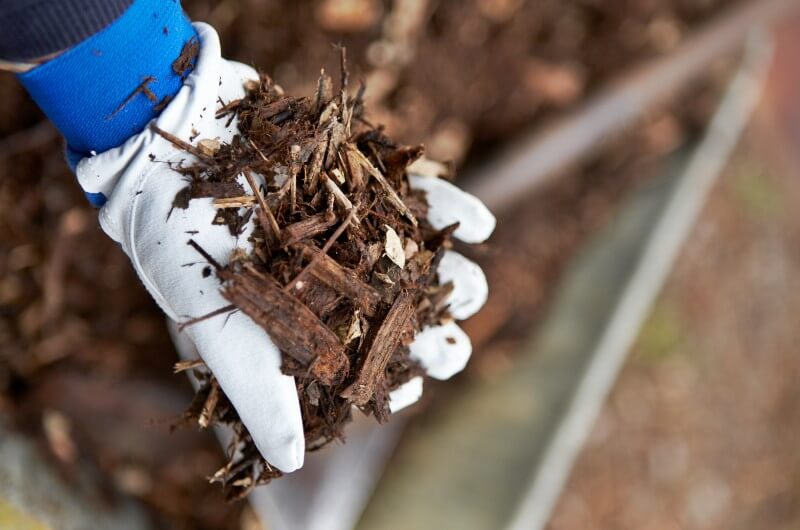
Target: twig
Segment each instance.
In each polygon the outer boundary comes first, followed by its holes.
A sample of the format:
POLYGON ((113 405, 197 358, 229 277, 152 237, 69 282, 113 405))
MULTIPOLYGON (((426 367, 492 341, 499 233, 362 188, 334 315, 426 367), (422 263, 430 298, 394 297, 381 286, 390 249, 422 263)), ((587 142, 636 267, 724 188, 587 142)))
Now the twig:
POLYGON ((346 49, 344 46, 340 46, 341 88, 341 121, 345 128, 345 135, 350 136, 350 124, 352 116, 352 111, 348 109, 347 92, 349 77, 349 72, 347 66, 347 58, 346 49))
POLYGON ((357 149, 353 148, 347 149, 354 155, 365 169, 373 176, 383 189, 386 194, 387 200, 416 227, 418 224, 417 219, 399 197, 394 189, 379 170, 357 149))
POLYGON ((281 238, 280 233, 280 229, 277 222, 265 200, 261 193, 249 168, 245 168, 243 172, 247 181, 250 186, 263 213, 267 220, 268 226, 264 226, 263 221, 259 215, 259 219, 262 223, 262 227, 266 233, 272 232, 276 242, 279 242, 281 238))
POLYGON ((336 224, 336 217, 332 216, 328 217, 325 213, 318 213, 292 224, 285 226, 282 232, 284 241, 282 242, 283 246, 288 246, 308 238, 313 237, 324 232, 336 224))
POLYGON ((345 210, 351 210, 353 207, 352 203, 333 180, 323 171, 320 176, 325 186, 328 190, 345 210))
POLYGON ((196 242, 192 238, 186 243, 192 247, 218 271, 222 269, 222 266, 204 249, 196 242))
POLYGON ((191 144, 183 140, 172 134, 161 129, 153 123, 152 123, 150 127, 155 132, 171 143, 175 146, 188 152, 207 163, 208 163, 213 159, 191 144))
POLYGON ((372 398, 378 385, 384 380, 386 367, 392 355, 398 346, 404 334, 409 331, 411 319, 414 315, 414 293, 407 291, 400 294, 396 299, 389 312, 378 330, 356 381, 342 392, 341 396, 361 407, 365 406, 372 398))
POLYGON ((209 426, 219 400, 220 394, 219 384, 216 379, 212 379, 209 394, 204 404, 199 417, 198 418, 198 423, 202 428, 206 428, 209 426))
POLYGON ((199 317, 193 318, 183 323, 179 324, 178 329, 179 332, 188 327, 201 322, 223 314, 238 310, 237 306, 233 304, 229 304, 211 312, 199 317))
POLYGON ((236 208, 243 207, 250 207, 256 202, 256 198, 248 195, 235 197, 213 199, 213 206, 218 209, 236 208))
POLYGON ((337 229, 322 248, 319 253, 314 256, 310 261, 295 277, 295 278, 286 284, 284 291, 288 292, 298 284, 318 261, 322 255, 326 255, 334 243, 349 226, 356 216, 357 207, 351 208, 347 217, 337 229))
POLYGON ((193 360, 185 360, 176 362, 173 367, 173 371, 175 374, 205 366, 204 360, 200 359, 195 359, 193 360))
POLYGON ((231 101, 226 104, 224 104, 216 111, 215 116, 217 118, 221 118, 230 111, 234 109, 240 105, 242 101, 241 97, 240 99, 235 99, 231 101))
POLYGON ((252 140, 252 139, 248 138, 248 141, 253 148, 265 163, 270 161, 268 159, 261 150, 252 140))
POLYGON ((152 76, 147 76, 137 87, 120 105, 117 109, 112 112, 112 114, 105 118, 107 120, 111 120, 130 103, 135 97, 141 93, 144 93, 147 98, 151 101, 156 102, 157 98, 153 92, 148 87, 148 85, 156 80, 156 78, 152 76))

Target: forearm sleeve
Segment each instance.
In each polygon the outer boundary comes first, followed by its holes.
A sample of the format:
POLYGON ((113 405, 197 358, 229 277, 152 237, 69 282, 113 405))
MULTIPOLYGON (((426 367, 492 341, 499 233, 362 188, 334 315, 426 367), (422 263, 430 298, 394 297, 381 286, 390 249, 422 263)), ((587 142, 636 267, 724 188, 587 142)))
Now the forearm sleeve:
POLYGON ((47 56, 72 47, 105 28, 119 17, 131 4, 134 0, 0 0, 0 59, 11 62, 24 62, 47 56))

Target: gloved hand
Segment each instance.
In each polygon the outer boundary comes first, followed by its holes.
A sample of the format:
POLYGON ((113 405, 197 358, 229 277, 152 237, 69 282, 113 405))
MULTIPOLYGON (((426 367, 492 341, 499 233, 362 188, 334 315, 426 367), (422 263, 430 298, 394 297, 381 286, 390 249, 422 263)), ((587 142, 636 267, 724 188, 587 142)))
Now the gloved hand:
MULTIPOLYGON (((101 226, 127 253, 146 288, 170 319, 179 322, 207 314, 227 305, 215 276, 201 273, 208 265, 186 242, 192 238, 219 263, 226 263, 236 247, 247 248, 252 225, 236 239, 224 225, 211 225, 216 213, 211 198, 192 199, 186 209, 172 208, 175 196, 188 182, 168 165, 192 158, 148 127, 119 147, 82 160, 77 167, 78 180, 87 192, 104 194, 109 199, 99 213, 101 226)), ((286 473, 303 466, 304 440, 300 410, 293 378, 280 372, 280 354, 264 330, 239 311, 190 325, 184 331, 229 398, 265 459, 286 473)), ((259 77, 253 69, 221 58, 218 36, 209 25, 195 24, 202 45, 196 66, 179 92, 155 122, 158 127, 182 139, 217 139, 226 143, 235 135, 237 124, 214 118, 219 105, 244 96, 243 82, 259 77)), ((431 213, 429 219, 435 227, 443 227, 460 220, 461 224, 454 236, 471 243, 484 241, 494 229, 495 219, 478 200, 440 179, 412 177, 411 185, 427 190, 431 213)), ((455 323, 425 329, 410 348, 413 356, 420 360, 432 377, 446 379, 463 368, 471 352, 470 340, 455 323)), ((480 268, 456 252, 446 252, 439 269, 440 279, 455 284, 451 299, 453 317, 461 319, 471 316, 485 303, 488 285, 480 268)), ((391 394, 391 407, 394 411, 417 400, 423 387, 419 378, 391 394)))

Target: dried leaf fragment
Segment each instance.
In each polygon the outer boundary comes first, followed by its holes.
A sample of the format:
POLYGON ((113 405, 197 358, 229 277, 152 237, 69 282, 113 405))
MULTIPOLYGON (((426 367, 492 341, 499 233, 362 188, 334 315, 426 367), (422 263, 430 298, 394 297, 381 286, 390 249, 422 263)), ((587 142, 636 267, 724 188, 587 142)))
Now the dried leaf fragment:
POLYGON ((388 258, 402 269, 405 267, 405 252, 402 241, 396 232, 392 227, 385 225, 386 230, 385 247, 385 252, 388 258))

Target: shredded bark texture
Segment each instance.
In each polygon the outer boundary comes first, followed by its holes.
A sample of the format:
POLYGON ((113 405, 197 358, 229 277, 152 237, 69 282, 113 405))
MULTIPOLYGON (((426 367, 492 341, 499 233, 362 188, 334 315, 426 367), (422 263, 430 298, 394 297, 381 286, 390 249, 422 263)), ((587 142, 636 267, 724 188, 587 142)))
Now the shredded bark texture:
MULTIPOLYGON (((323 72, 315 95, 309 99, 289 96, 264 73, 241 100, 222 102, 216 119, 237 120, 239 132, 228 145, 204 138, 190 145, 163 131, 155 131, 195 157, 193 164, 173 166, 189 178, 190 185, 175 198, 174 208, 185 208, 193 197, 214 197, 217 214, 210 222, 228 225, 232 234, 241 234, 251 218, 255 219, 251 253, 237 252, 226 267, 210 261, 221 283, 221 291, 231 305, 207 317, 220 319, 229 308, 242 311, 267 331, 282 353, 282 371, 295 377, 308 450, 315 450, 342 436, 354 406, 382 422, 389 418, 389 393, 423 371, 409 356, 408 345, 422 328, 449 318, 445 301, 450 286, 438 286, 435 269, 454 227, 436 231, 425 222, 427 206, 424 194, 410 189, 406 168, 423 154, 423 147, 401 147, 364 119, 363 88, 349 98, 344 50, 342 54, 343 74, 336 93, 331 78, 323 72)), ((185 419, 205 427, 219 423, 231 425, 235 433, 230 462, 211 477, 222 484, 229 499, 241 498, 253 487, 279 477, 281 473, 262 458, 224 393, 203 365, 187 365, 202 383, 185 419)), ((208 255, 192 241, 201 256, 208 255)), ((188 325, 204 319, 196 316, 188 325)))

